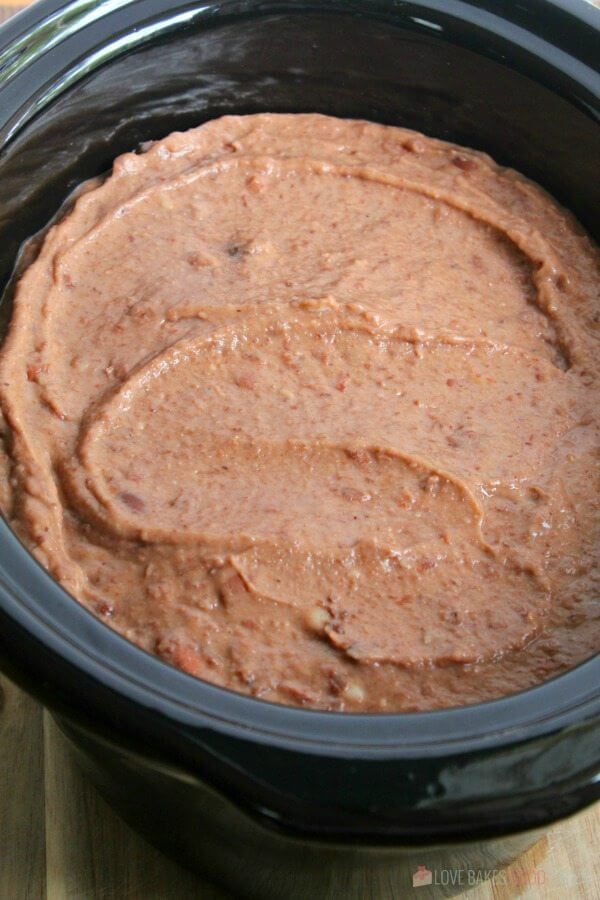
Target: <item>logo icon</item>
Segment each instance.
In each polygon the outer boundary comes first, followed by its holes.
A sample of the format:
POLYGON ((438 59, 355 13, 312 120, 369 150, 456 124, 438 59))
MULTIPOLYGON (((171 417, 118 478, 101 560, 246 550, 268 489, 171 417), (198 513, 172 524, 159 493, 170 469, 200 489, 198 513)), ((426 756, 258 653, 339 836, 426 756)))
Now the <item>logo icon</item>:
POLYGON ((432 884, 432 872, 425 865, 420 865, 414 873, 412 881, 413 887, 418 887, 432 884))

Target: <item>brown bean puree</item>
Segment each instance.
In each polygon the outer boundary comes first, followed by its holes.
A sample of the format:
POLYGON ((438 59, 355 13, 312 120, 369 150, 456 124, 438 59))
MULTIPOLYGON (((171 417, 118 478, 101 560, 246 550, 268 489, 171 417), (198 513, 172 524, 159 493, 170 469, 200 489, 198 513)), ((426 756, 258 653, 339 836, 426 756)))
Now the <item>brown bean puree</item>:
POLYGON ((117 158, 110 178, 89 188, 48 236, 17 287, 13 318, 0 363, 5 460, 4 507, 10 522, 42 563, 78 599, 124 636, 195 676, 265 699, 328 709, 381 711, 428 709, 489 699, 533 685, 583 660, 600 647, 597 551, 598 352, 597 252, 575 221, 540 188, 484 155, 398 128, 312 115, 226 117, 117 158))

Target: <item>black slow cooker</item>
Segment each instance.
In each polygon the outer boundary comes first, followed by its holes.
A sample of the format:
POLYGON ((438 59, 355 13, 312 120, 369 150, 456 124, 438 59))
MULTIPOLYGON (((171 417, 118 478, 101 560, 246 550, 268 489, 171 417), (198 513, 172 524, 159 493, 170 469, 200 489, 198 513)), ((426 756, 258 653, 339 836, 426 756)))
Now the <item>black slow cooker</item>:
MULTIPOLYGON (((237 897, 405 897, 419 865, 431 870, 431 883, 422 896, 456 893, 515 857, 553 820, 569 815, 600 796, 600 657, 533 689, 485 704, 422 714, 353 715, 286 708, 229 692, 179 672, 124 640, 76 603, 37 563, 0 520, 0 656, 2 669, 51 709, 94 782, 125 819, 167 852, 230 887, 237 897)), ((229 0, 179 3, 173 0, 42 0, 0 29, 0 288, 7 284, 22 242, 43 227, 77 184, 106 170, 115 156, 146 141, 228 112, 314 111, 406 126, 486 151, 544 185, 599 237, 600 79, 595 69, 600 13, 580 0, 425 0, 419 3, 396 0, 229 0)), ((1 307, 5 322, 10 307, 10 291, 1 307)))

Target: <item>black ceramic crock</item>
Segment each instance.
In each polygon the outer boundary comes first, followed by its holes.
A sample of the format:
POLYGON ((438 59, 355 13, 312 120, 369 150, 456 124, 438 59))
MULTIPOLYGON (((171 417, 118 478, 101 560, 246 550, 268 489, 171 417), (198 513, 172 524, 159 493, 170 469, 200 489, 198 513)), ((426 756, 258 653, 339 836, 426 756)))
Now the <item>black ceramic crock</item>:
MULTIPOLYGON (((482 705, 421 714, 347 715, 290 709, 238 695, 189 677, 127 643, 69 597, 28 554, 4 522, 0 520, 0 660, 5 671, 52 710, 96 785, 128 821, 166 851, 228 886, 237 897, 406 897, 418 864, 432 869, 433 887, 420 889, 424 897, 455 892, 515 857, 551 822, 583 807, 600 796, 600 659, 596 658, 535 689, 482 705)), ((599 237, 599 78, 594 68, 600 13, 579 0, 502 2, 372 0, 172 2, 165 0, 77 0, 71 3, 43 0, 0 29, 0 288, 6 284, 23 240, 42 228, 76 184, 107 169, 116 154, 226 112, 313 111, 403 125, 490 152, 501 163, 514 166, 549 189, 599 237)))

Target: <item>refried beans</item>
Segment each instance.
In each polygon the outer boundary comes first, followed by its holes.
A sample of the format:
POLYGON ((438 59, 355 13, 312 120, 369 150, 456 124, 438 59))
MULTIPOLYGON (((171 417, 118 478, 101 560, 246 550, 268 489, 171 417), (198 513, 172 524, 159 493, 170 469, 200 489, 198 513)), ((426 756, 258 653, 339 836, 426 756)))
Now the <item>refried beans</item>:
POLYGON ((539 187, 484 155, 403 129, 315 115, 262 115, 224 117, 118 158, 109 177, 87 188, 49 233, 16 287, 12 320, 0 360, 4 514, 24 543, 72 595, 123 636, 195 676, 267 700, 332 710, 405 712, 472 703, 524 689, 572 666, 599 649, 598 552, 598 253, 579 224, 539 187))

